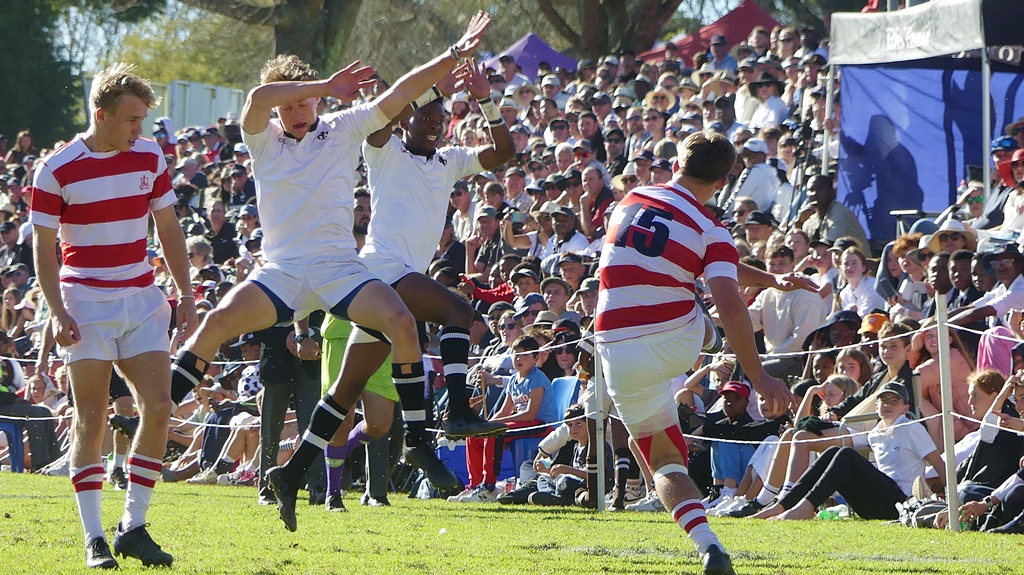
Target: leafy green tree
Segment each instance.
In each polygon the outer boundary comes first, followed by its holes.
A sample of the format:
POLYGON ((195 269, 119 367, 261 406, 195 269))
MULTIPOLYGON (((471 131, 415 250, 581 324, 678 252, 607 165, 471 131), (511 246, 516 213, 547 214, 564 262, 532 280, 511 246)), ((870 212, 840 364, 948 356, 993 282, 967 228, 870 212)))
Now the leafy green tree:
POLYGON ((69 138, 75 133, 74 116, 75 99, 82 93, 80 82, 73 76, 70 63, 58 55, 53 34, 53 26, 57 17, 57 8, 48 2, 26 2, 18 0, 0 0, 0 37, 4 38, 4 65, 0 67, 0 85, 4 86, 3 94, 0 98, 0 130, 14 144, 14 134, 21 129, 30 129, 38 146, 49 147, 56 140, 69 138))

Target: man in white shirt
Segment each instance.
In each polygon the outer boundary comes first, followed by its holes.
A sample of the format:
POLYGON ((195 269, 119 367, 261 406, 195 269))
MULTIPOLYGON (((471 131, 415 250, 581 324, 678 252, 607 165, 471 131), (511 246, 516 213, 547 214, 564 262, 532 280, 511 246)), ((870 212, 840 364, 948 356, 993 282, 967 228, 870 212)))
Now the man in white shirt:
MULTIPOLYGON (((754 330, 764 332, 766 351, 770 354, 781 354, 801 351, 803 340, 825 321, 824 307, 819 304, 819 295, 804 290, 785 292, 774 290, 762 290, 748 309, 754 330)), ((799 375, 802 365, 802 356, 783 356, 763 361, 764 370, 771 376, 782 379, 789 375, 799 375)), ((791 274, 795 264, 793 250, 782 245, 769 255, 768 272, 774 274, 791 274)))
POLYGON ((970 305, 951 312, 950 322, 962 326, 987 318, 1000 319, 1012 309, 1024 309, 1024 277, 1020 274, 1024 268, 1024 256, 1018 250, 1016 244, 1011 243, 1000 246, 993 252, 985 255, 993 267, 998 282, 993 290, 985 294, 970 305))

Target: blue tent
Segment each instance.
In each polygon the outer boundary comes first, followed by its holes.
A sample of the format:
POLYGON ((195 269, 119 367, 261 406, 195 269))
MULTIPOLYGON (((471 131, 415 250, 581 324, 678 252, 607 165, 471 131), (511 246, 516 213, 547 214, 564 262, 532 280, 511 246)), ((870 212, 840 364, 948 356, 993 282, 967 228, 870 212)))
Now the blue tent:
POLYGON ((561 67, 570 70, 575 70, 577 64, 576 60, 555 50, 537 36, 531 33, 525 36, 511 45, 504 51, 484 61, 485 66, 498 69, 499 65, 499 56, 507 54, 512 55, 515 59, 523 74, 536 84, 537 78, 537 71, 539 62, 547 62, 552 68, 561 67))

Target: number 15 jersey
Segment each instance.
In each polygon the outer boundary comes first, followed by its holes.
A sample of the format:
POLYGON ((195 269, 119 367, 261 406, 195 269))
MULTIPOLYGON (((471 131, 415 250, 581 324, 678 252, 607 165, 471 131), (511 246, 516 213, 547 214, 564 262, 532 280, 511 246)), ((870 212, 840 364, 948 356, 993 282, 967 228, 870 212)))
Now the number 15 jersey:
POLYGON ((600 285, 595 334, 598 342, 606 343, 655 334, 685 327, 700 313, 695 310, 695 281, 697 276, 737 278, 738 255, 731 235, 698 201, 691 192, 674 181, 668 184, 634 189, 621 201, 612 214, 602 252, 599 271, 600 285))

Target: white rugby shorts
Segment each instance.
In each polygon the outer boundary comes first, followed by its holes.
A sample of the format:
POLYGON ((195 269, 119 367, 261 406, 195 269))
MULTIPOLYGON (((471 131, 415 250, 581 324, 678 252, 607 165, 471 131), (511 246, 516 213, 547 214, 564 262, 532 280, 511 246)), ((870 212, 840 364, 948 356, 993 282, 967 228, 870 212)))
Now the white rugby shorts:
POLYGON ((316 255, 300 263, 293 260, 282 262, 269 262, 249 276, 247 280, 257 282, 278 297, 289 308, 294 312, 294 318, 303 318, 317 310, 330 310, 348 298, 362 285, 377 278, 371 274, 355 254, 348 258, 341 258, 329 255, 316 255))
POLYGON ((692 367, 702 348, 704 336, 704 324, 700 321, 693 321, 686 326, 673 330, 615 342, 597 344, 597 351, 601 359, 609 394, 630 435, 636 438, 649 436, 678 423, 678 416, 672 388, 671 379, 680 376, 692 367))
POLYGON ((121 299, 101 301, 69 300, 64 303, 70 315, 78 325, 81 339, 73 345, 59 348, 58 352, 65 364, 84 359, 111 361, 130 358, 145 353, 157 351, 168 353, 170 347, 168 331, 170 326, 171 310, 164 293, 155 284, 121 299))

